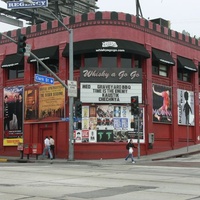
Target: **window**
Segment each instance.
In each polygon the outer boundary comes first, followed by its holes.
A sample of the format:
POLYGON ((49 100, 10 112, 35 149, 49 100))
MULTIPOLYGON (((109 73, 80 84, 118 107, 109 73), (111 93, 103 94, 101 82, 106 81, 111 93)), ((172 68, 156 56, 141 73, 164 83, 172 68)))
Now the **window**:
POLYGON ((77 55, 79 56, 74 56, 74 70, 76 70, 80 69, 81 65, 81 55, 77 55))
MULTIPOLYGON (((49 69, 55 73, 58 73, 59 69, 59 65, 58 60, 48 59, 50 60, 44 60, 43 63, 49 67, 49 69)), ((49 73, 40 63, 36 62, 34 62, 35 70, 36 68, 36 73, 39 74, 43 75, 45 74, 49 74, 49 73)))
POLYGON ((192 81, 191 80, 191 74, 183 71, 178 71, 178 80, 188 82, 192 81))
POLYGON ((152 73, 158 75, 166 77, 168 76, 168 66, 163 64, 158 63, 160 62, 154 61, 153 62, 152 69, 152 73))
POLYGON ((8 70, 8 79, 10 79, 23 78, 24 76, 24 66, 22 65, 15 65, 17 66, 9 67, 8 70))
POLYGON ((90 56, 86 55, 88 56, 85 56, 84 61, 84 66, 87 67, 98 67, 98 55, 90 56))
POLYGON ((142 68, 142 63, 141 65, 142 62, 140 57, 135 57, 134 63, 134 67, 138 68, 142 68))
POLYGON ((132 59, 130 58, 121 58, 121 67, 124 68, 131 68, 132 67, 131 62, 132 64, 132 59))
POLYGON ((117 55, 115 56, 108 56, 110 57, 106 56, 102 56, 102 67, 111 68, 116 68, 117 66, 117 55))

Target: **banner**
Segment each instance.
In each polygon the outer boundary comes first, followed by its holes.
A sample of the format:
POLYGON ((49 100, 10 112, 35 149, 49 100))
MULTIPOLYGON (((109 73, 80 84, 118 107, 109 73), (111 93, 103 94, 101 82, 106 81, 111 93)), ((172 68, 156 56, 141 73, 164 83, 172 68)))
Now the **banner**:
POLYGON ((153 122, 168 123, 172 123, 172 115, 171 108, 172 104, 171 95, 171 87, 161 85, 153 84, 152 88, 153 100, 153 111, 152 109, 153 117, 153 122))
POLYGON ((194 92, 180 89, 177 90, 178 106, 178 124, 181 125, 190 125, 194 126, 194 92))
POLYGON ((61 84, 56 82, 54 85, 47 85, 45 84, 30 86, 25 87, 25 117, 25 123, 36 122, 58 121, 60 121, 62 117, 63 119, 64 117, 65 101, 65 89, 61 84))
MULTIPOLYGON (((23 138, 23 96, 24 90, 22 86, 17 86, 13 87, 10 87, 4 88, 4 117, 4 139, 13 138, 23 138)), ((8 142, 4 143, 4 146, 7 146, 8 142)), ((9 144, 10 145, 16 145, 15 143, 9 144)))

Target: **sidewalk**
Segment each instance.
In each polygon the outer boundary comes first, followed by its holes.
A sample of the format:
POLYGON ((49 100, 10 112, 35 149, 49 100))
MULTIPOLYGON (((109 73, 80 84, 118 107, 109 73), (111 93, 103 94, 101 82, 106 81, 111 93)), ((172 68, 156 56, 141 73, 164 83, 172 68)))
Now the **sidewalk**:
MULTIPOLYGON (((200 144, 196 145, 190 146, 188 148, 186 147, 174 150, 167 151, 155 154, 142 156, 138 159, 136 154, 135 157, 136 161, 140 163, 145 162, 149 162, 154 161, 167 159, 172 158, 181 157, 193 154, 200 153, 200 144)), ((92 160, 79 160, 69 161, 66 159, 57 159, 53 160, 53 163, 61 163, 80 164, 99 165, 103 165, 101 164, 107 165, 120 164, 124 164, 124 158, 121 158, 117 159, 112 159, 92 160)), ((28 160, 26 154, 23 159, 20 159, 20 157, 10 157, 0 156, 0 162, 11 162, 28 163, 26 162, 35 163, 49 163, 52 161, 49 159, 42 159, 42 156, 39 156, 37 160, 36 157, 37 156, 30 156, 28 160)))

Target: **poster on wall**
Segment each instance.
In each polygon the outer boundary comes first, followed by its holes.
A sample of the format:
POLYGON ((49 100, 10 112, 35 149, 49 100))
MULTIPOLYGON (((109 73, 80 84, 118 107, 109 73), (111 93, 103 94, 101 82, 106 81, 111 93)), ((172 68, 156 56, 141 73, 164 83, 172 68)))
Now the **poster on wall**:
POLYGON ((97 130, 97 142, 113 142, 113 130, 97 130))
MULTIPOLYGON (((81 133, 81 138, 75 142, 127 142, 128 139, 133 139, 135 143, 137 142, 138 128, 138 119, 131 115, 131 109, 130 105, 119 105, 105 104, 103 105, 98 105, 96 106, 92 105, 82 106, 82 117, 83 115, 81 126, 76 128, 74 135, 74 138, 76 141, 77 133, 81 133), (131 127, 131 121, 136 125, 133 127, 131 127)), ((144 125, 144 108, 140 108, 139 122, 139 126, 140 142, 143 143, 145 142, 144 125)))
POLYGON ((4 105, 3 109, 4 111, 3 115, 4 119, 4 127, 3 125, 4 133, 4 138, 3 145, 6 146, 17 146, 18 144, 23 142, 23 100, 24 90, 23 86, 17 86, 13 87, 8 87, 4 88, 3 97, 4 95, 4 105))
POLYGON ((49 85, 43 84, 31 86, 26 86, 25 89, 25 101, 24 118, 24 122, 27 123, 40 122, 57 121, 61 121, 62 118, 64 118, 65 100, 65 88, 59 83, 57 82, 53 85, 49 85))
POLYGON ((180 89, 177 90, 178 106, 178 124, 181 125, 190 125, 192 126, 196 125, 194 123, 194 92, 180 89))
POLYGON ((153 111, 152 109, 153 117, 153 122, 168 123, 172 123, 172 99, 171 87, 160 85, 154 84, 152 85, 153 103, 153 111))

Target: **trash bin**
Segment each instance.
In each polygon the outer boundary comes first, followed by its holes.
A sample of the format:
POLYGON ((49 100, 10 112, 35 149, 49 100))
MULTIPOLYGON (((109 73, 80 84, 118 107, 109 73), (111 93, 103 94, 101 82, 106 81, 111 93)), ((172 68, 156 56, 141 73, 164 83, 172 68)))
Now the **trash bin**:
POLYGON ((24 144, 24 154, 28 155, 27 156, 27 159, 29 159, 29 155, 32 154, 32 146, 29 144, 24 144))
POLYGON ((36 155, 36 159, 38 159, 38 155, 41 155, 42 153, 42 145, 39 143, 35 143, 33 144, 32 145, 32 154, 36 155))
POLYGON ((20 151, 20 159, 23 159, 23 143, 20 143, 19 141, 17 148, 18 151, 20 151))

